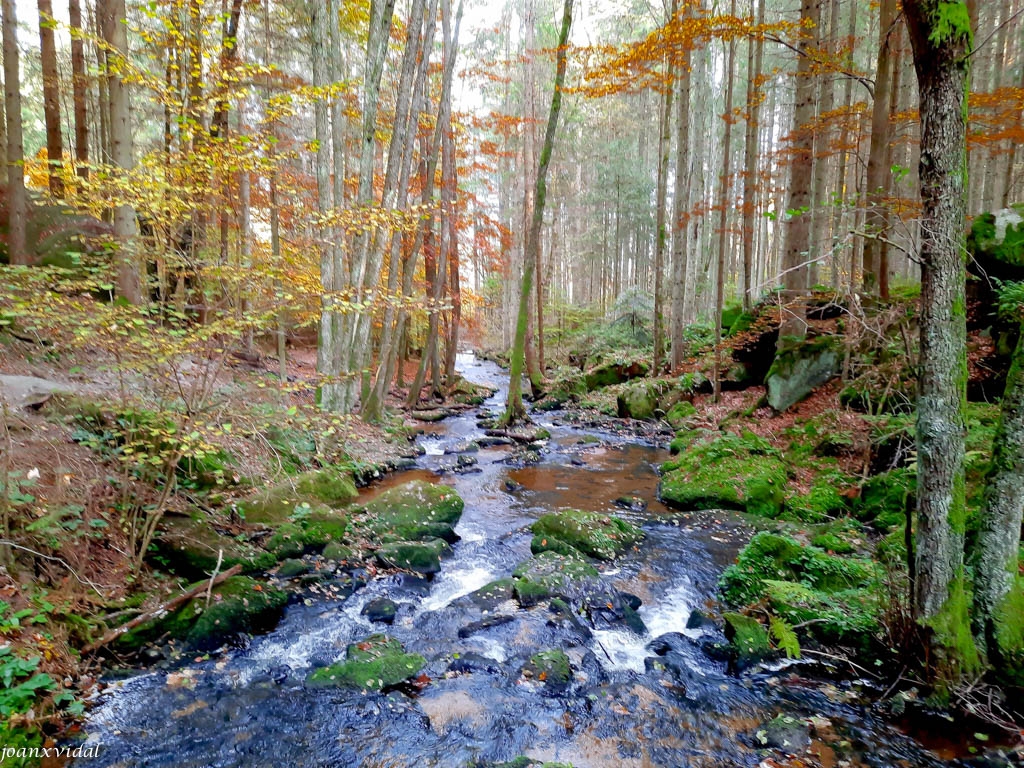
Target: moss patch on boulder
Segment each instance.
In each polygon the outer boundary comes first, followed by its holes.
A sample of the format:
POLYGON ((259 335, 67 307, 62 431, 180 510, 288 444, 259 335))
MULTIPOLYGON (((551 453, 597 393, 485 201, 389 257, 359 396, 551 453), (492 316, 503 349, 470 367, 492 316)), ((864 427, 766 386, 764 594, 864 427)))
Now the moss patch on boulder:
POLYGON ((578 556, 567 556, 549 551, 545 551, 519 564, 513 572, 513 593, 522 607, 529 607, 553 596, 569 597, 578 592, 585 581, 598 579, 599 574, 598 570, 578 556))
POLYGON ((853 644, 865 648, 871 638, 879 631, 881 606, 878 594, 874 590, 863 588, 827 592, 810 587, 805 584, 789 581, 765 580, 764 593, 774 613, 793 625, 806 624, 806 631, 823 642, 853 644))
POLYGON ((125 650, 138 649, 142 644, 165 637, 182 641, 187 650, 211 650, 240 635, 256 633, 270 629, 276 624, 287 601, 287 593, 246 576, 236 576, 227 579, 213 589, 211 602, 207 608, 205 595, 196 597, 174 612, 146 623, 121 636, 116 642, 116 647, 125 650))
POLYGON ((450 546, 442 539, 430 539, 415 542, 402 541, 385 544, 378 549, 376 555, 378 561, 383 565, 412 571, 424 575, 432 575, 441 571, 441 556, 450 552, 450 546))
POLYGON ((746 666, 768 657, 771 653, 771 647, 766 629, 755 619, 736 613, 725 613, 723 617, 725 624, 725 635, 731 646, 741 666, 746 666))
POLYGON ((213 572, 217 565, 219 552, 223 551, 222 570, 238 565, 247 573, 259 572, 271 567, 277 562, 277 558, 266 550, 240 538, 219 533, 213 520, 201 512, 196 511, 189 517, 166 516, 162 524, 162 530, 153 543, 153 553, 149 556, 179 575, 197 579, 213 572))
POLYGON ((365 689, 382 690, 396 686, 416 676, 427 662, 422 656, 405 652, 404 648, 398 640, 382 634, 375 634, 348 646, 345 661, 315 670, 307 678, 307 684, 316 687, 349 687, 365 689))
POLYGON ((358 492, 350 473, 331 467, 304 473, 291 478, 243 502, 240 506, 248 522, 276 525, 286 522, 299 510, 306 508, 320 512, 326 507, 333 508, 346 505, 358 498, 358 492))
POLYGON ((862 486, 860 498, 855 507, 855 514, 858 519, 883 532, 891 531, 905 523, 907 505, 912 502, 916 489, 916 472, 911 468, 899 468, 869 478, 862 486))
POLYGON ((532 656, 522 669, 523 676, 543 682, 546 688, 553 691, 563 691, 571 681, 573 676, 570 662, 566 654, 559 648, 538 653, 532 656))
POLYGON ((450 542, 457 540, 454 529, 462 514, 464 503, 455 490, 447 486, 416 480, 388 489, 366 504, 362 523, 373 535, 383 541, 414 541, 429 538, 440 538, 450 542))
POLYGON ((780 456, 765 440, 750 434, 743 435, 723 434, 716 437, 698 437, 685 446, 673 445, 681 450, 679 457, 662 465, 663 476, 660 486, 660 498, 671 506, 684 510, 731 509, 771 518, 777 518, 782 513, 787 481, 787 468, 780 456))
POLYGON ((534 535, 530 550, 535 554, 550 551, 569 556, 575 554, 571 550, 602 560, 612 560, 644 537, 640 529, 617 517, 595 512, 587 512, 576 510, 565 510, 555 513, 544 515, 530 526, 534 535))

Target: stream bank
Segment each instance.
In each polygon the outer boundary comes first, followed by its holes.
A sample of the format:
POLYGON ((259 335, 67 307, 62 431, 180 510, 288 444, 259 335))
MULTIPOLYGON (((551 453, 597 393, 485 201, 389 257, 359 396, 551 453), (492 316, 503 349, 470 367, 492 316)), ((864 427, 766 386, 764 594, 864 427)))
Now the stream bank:
MULTIPOLYGON (((169 670, 149 671, 110 685, 97 699, 84 726, 85 744, 99 747, 99 757, 76 766, 458 766, 497 765, 522 756, 578 766, 754 766, 761 765, 940 766, 964 755, 964 744, 920 744, 870 709, 871 685, 862 679, 828 681, 829 669, 816 664, 779 661, 757 664, 737 675, 717 650, 725 641, 713 622, 701 622, 695 612, 712 613, 719 576, 752 533, 746 518, 721 511, 679 513, 658 502, 659 465, 670 457, 666 449, 608 433, 565 426, 557 410, 538 417, 552 437, 528 460, 514 447, 485 440, 473 411, 430 425, 419 440, 424 452, 414 469, 392 475, 373 486, 364 501, 412 479, 450 484, 466 502, 455 532, 460 536, 433 580, 401 573, 373 580, 343 599, 318 589, 289 605, 277 628, 246 645, 169 670), (598 583, 619 595, 636 596, 642 625, 568 615, 548 599, 528 607, 489 586, 508 578, 531 556, 531 524, 542 515, 569 508, 618 516, 644 530, 645 540, 614 562, 599 564, 598 583), (420 684, 384 690, 312 686, 306 678, 345 657, 347 647, 383 630, 424 662, 420 684), (381 599, 396 605, 390 626, 372 621, 363 610, 381 599)), ((463 355, 459 369, 468 380, 498 387, 482 411, 497 408, 503 400, 503 374, 496 366, 463 355)))

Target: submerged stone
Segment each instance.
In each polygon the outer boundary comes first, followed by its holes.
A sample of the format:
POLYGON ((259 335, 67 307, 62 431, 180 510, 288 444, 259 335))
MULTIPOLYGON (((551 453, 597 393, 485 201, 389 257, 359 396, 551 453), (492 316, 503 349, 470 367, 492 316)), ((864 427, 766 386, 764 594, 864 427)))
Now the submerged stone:
POLYGON ((441 569, 441 556, 450 552, 450 547, 446 542, 440 539, 429 539, 415 542, 403 541, 395 542, 383 545, 377 550, 376 557, 382 564, 393 567, 412 571, 424 575, 432 575, 438 573, 441 569))
POLYGON ((562 692, 567 688, 573 677, 572 669, 567 655, 558 649, 536 653, 522 668, 523 677, 534 679, 543 683, 546 690, 557 693, 562 692))

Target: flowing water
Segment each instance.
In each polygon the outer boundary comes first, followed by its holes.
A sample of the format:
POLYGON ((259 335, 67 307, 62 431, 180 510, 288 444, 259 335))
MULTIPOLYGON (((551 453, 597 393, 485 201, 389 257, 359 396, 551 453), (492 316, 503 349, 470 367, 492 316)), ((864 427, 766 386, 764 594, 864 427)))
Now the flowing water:
MULTIPOLYGON (((750 534, 741 520, 727 513, 676 514, 657 502, 657 465, 668 456, 664 450, 613 435, 561 426, 555 413, 541 420, 553 434, 539 464, 518 468, 505 462, 513 449, 506 446, 481 448, 473 473, 452 473, 456 450, 481 434, 471 411, 434 426, 419 439, 425 451, 416 468, 384 479, 370 493, 415 477, 452 484, 467 502, 452 555, 432 582, 401 575, 377 579, 342 601, 323 589, 291 604, 276 630, 242 647, 171 670, 150 671, 111 685, 99 697, 83 729, 101 756, 81 766, 225 767, 470 766, 527 755, 586 768, 659 766, 937 766, 949 763, 873 715, 864 704, 857 682, 830 683, 812 675, 809 666, 777 663, 735 676, 700 650, 702 642, 719 637, 715 629, 686 629, 691 613, 710 602, 718 576, 750 534), (530 554, 528 524, 546 511, 568 507, 613 512, 643 526, 647 536, 637 552, 602 570, 602 579, 644 601, 638 612, 648 630, 642 634, 615 624, 586 632, 555 622, 544 604, 525 611, 511 602, 492 606, 473 599, 472 592, 510 572, 530 554), (384 595, 398 602, 400 612, 387 632, 427 659, 430 682, 419 694, 395 691, 384 694, 308 687, 303 682, 311 670, 342 658, 347 644, 382 629, 359 614, 364 604, 384 595), (781 713, 814 720, 818 737, 804 762, 769 761, 756 735, 761 724, 781 713), (555 696, 519 672, 534 652, 561 647, 571 659, 575 677, 569 689, 555 696), (460 639, 459 628, 494 614, 511 619, 460 639), (644 511, 617 510, 613 500, 627 494, 647 501, 644 511), (651 640, 664 634, 659 668, 651 668, 651 640)), ((498 408, 504 400, 505 377, 498 367, 466 355, 459 357, 459 369, 467 379, 499 388, 483 408, 498 408)))

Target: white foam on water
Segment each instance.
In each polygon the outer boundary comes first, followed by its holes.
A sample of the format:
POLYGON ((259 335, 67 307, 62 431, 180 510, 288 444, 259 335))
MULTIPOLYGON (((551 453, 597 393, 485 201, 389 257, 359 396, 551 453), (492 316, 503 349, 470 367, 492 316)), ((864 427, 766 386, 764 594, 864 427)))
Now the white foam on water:
POLYGON ((437 610, 446 606, 456 599, 471 593, 491 582, 496 578, 495 572, 484 565, 471 565, 464 568, 456 570, 449 567, 443 570, 434 583, 430 593, 420 604, 420 609, 424 611, 437 610))

